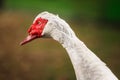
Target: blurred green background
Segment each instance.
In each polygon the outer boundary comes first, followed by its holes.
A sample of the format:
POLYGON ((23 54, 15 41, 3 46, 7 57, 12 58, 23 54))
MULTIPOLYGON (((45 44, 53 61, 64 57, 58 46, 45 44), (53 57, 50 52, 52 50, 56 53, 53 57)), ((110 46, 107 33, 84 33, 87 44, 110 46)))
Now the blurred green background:
POLYGON ((42 12, 43 11, 49 11, 49 12, 57 14, 68 22, 79 38, 81 40, 99 57, 104 61, 118 78, 120 78, 120 24, 120 1, 118 0, 65 0, 0 0, 0 80, 76 80, 73 68, 69 58, 65 50, 63 49, 59 43, 51 39, 41 39, 35 40, 28 44, 24 46, 19 46, 20 41, 24 39, 25 38, 27 34, 27 30, 38 13, 42 12))

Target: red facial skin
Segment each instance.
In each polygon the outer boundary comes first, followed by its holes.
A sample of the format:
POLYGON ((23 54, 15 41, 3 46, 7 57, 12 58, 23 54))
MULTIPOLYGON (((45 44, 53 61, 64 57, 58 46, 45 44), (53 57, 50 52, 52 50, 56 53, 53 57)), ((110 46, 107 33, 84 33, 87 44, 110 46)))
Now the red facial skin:
POLYGON ((23 45, 33 40, 34 39, 42 37, 42 33, 44 28, 48 21, 49 20, 39 17, 41 18, 37 18, 37 20, 32 24, 28 30, 29 35, 19 44, 22 45, 23 45))

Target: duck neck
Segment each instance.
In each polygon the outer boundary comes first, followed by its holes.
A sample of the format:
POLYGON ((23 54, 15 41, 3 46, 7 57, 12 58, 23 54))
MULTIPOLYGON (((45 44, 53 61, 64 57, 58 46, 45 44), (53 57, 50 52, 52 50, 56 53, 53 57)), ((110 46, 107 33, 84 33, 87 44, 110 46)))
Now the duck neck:
POLYGON ((73 65, 73 69, 74 68, 77 80, 118 80, 106 65, 91 51, 87 48, 85 44, 81 41, 74 35, 69 36, 65 34, 58 30, 53 30, 51 34, 51 37, 55 40, 59 42, 66 50, 67 51, 73 65))
POLYGON ((67 38, 67 36, 65 40, 64 38, 64 43, 62 45, 66 50, 67 51, 73 65, 75 72, 77 80, 117 80, 117 79, 106 65, 91 51, 86 47, 86 45, 75 36, 76 37, 71 38, 67 38), (108 77, 111 76, 113 77, 108 77))
POLYGON ((85 58, 83 58, 84 56, 84 50, 86 49, 82 47, 85 47, 84 43, 81 41, 76 38, 78 37, 76 37, 72 38, 70 40, 70 37, 68 41, 67 38, 62 45, 66 50, 69 56, 73 66, 77 80, 87 80, 83 77, 85 77, 84 72, 85 69, 83 69, 83 65, 84 67, 85 65, 83 61, 85 61, 85 58))

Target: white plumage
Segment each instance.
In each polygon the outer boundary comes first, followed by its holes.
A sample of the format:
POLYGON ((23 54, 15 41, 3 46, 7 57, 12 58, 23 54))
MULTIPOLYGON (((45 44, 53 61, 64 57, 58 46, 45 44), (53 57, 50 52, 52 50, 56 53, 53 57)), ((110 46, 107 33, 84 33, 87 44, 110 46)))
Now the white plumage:
POLYGON ((43 12, 41 13, 37 16, 33 22, 33 24, 36 20, 36 19, 40 17, 48 20, 48 22, 45 26, 44 31, 43 29, 42 35, 44 35, 46 37, 51 37, 55 40, 59 42, 66 50, 67 51, 73 65, 75 72, 77 80, 118 80, 117 78, 106 65, 106 64, 99 59, 92 51, 88 49, 84 43, 80 40, 79 40, 73 31, 70 27, 64 20, 53 14, 47 12, 43 12))

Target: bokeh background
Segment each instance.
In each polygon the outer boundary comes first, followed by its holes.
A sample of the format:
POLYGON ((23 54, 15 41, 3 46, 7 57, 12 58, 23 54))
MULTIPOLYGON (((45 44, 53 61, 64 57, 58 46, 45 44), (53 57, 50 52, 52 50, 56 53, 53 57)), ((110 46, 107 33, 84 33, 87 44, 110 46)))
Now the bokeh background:
POLYGON ((99 57, 105 62, 117 77, 120 78, 120 1, 118 0, 65 0, 0 0, 0 80, 76 80, 73 68, 69 58, 66 52, 61 46, 59 43, 51 39, 39 39, 35 40, 30 43, 20 47, 19 43, 25 38, 27 34, 27 30, 31 24, 33 20, 37 14, 43 11, 48 11, 59 15, 59 16, 67 21, 80 39, 81 40, 99 57))

